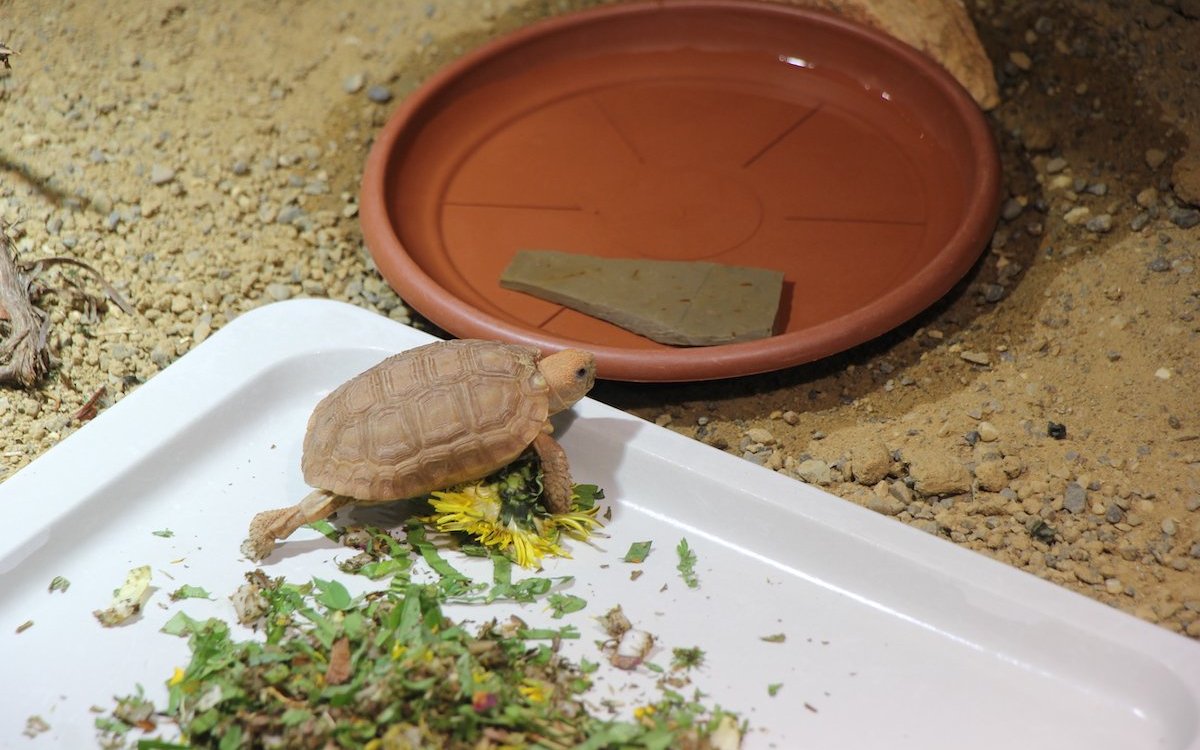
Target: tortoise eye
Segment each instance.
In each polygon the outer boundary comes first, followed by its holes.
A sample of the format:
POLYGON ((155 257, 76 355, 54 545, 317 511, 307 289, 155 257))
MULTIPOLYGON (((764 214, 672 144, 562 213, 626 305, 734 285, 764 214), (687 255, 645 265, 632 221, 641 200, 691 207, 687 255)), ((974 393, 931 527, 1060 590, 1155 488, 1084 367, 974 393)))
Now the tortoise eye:
POLYGON ((581 366, 575 373, 577 378, 582 379, 586 377, 587 373, 587 369, 581 366))

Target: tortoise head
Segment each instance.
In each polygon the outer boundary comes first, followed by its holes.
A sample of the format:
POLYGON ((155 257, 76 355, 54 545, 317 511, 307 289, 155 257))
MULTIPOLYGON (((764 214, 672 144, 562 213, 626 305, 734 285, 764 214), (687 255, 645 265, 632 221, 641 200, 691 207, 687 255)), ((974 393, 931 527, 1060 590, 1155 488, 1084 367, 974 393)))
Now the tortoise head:
POLYGON ((549 413, 554 414, 569 408, 586 394, 594 385, 596 364, 594 355, 586 351, 575 349, 567 349, 546 357, 539 361, 538 366, 547 383, 549 391, 549 413))

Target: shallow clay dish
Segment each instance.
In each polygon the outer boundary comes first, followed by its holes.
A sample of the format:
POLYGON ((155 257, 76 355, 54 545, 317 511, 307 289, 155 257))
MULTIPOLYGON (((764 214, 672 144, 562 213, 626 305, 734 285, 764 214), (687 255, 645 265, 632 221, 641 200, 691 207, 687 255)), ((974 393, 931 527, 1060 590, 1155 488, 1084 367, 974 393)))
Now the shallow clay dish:
POLYGON ((551 19, 490 43, 444 69, 404 102, 379 134, 366 165, 360 208, 365 239, 384 277, 413 308, 457 336, 503 339, 552 350, 577 345, 596 351, 601 378, 646 381, 701 380, 769 371, 817 359, 871 339, 904 322, 942 296, 972 267, 994 227, 999 203, 999 165, 990 129, 968 94, 936 63, 896 40, 837 18, 780 5, 737 2, 667 2, 613 6, 551 19), (701 348, 668 347, 555 304, 499 287, 500 273, 519 249, 549 249, 603 256, 708 261, 772 268, 786 273, 776 336, 759 341, 701 348))

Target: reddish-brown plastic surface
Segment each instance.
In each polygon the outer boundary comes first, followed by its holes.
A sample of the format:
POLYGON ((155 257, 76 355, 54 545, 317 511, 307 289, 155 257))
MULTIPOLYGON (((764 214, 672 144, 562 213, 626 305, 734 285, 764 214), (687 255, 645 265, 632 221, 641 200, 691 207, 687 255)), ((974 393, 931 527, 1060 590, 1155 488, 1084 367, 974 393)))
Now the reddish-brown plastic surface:
POLYGON ((973 101, 940 66, 895 39, 830 16, 773 4, 687 1, 612 6, 544 21, 482 47, 443 70, 403 103, 380 133, 366 164, 360 207, 365 238, 383 276, 411 306, 456 336, 503 339, 553 350, 573 345, 595 351, 602 378, 641 381, 701 380, 768 371, 817 359, 873 338, 909 319, 949 290, 973 265, 994 227, 999 203, 999 162, 990 130, 973 101), (548 249, 605 256, 704 260, 779 269, 786 275, 776 336, 756 342, 697 348, 668 347, 554 304, 499 287, 500 272, 519 249, 548 249))

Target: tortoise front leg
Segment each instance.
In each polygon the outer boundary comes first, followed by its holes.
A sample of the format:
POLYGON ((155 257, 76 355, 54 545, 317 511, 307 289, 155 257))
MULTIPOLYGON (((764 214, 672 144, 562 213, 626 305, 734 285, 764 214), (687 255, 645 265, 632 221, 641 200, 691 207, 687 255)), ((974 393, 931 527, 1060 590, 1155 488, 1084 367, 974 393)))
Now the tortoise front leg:
POLYGON ((302 525, 326 518, 342 506, 350 502, 350 498, 334 494, 324 490, 314 490, 294 506, 261 512, 255 515, 250 524, 248 537, 241 546, 241 551, 252 560, 260 560, 268 556, 274 547, 275 540, 287 538, 302 525))
POLYGON ((565 513, 570 511, 573 492, 573 483, 566 454, 560 444, 547 433, 539 433, 531 445, 540 457, 543 474, 543 487, 542 502, 551 513, 565 513))

